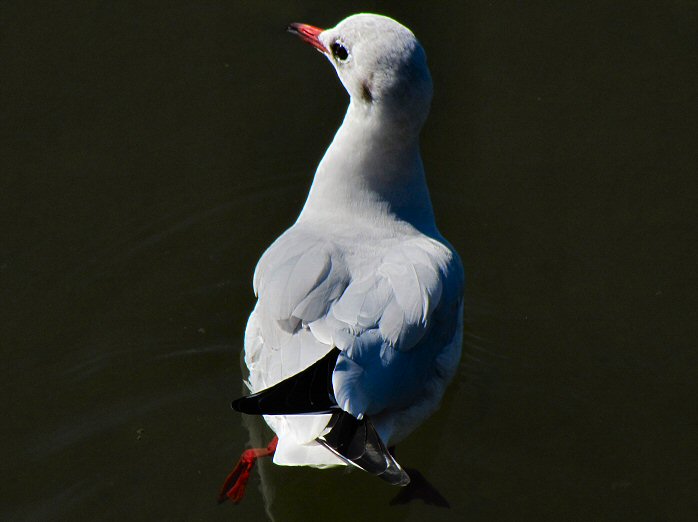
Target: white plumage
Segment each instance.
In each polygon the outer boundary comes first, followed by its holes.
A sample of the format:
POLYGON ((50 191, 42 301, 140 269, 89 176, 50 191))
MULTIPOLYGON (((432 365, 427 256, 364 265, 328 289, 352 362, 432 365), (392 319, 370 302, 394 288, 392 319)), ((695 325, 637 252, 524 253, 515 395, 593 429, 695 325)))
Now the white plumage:
MULTIPOLYGON (((350 17, 332 29, 317 33, 313 42, 332 62, 351 97, 346 117, 317 170, 308 198, 297 222, 270 246, 258 263, 254 277, 254 287, 258 300, 247 326, 245 338, 245 361, 250 371, 248 385, 252 392, 263 390, 307 368, 337 346, 341 351, 331 380, 338 405, 357 419, 369 414, 385 446, 398 443, 434 411, 457 367, 461 352, 463 272, 458 255, 437 231, 419 152, 418 135, 428 112, 432 89, 424 52, 412 33, 394 20, 382 16, 362 14, 350 17)), ((314 440, 326 432, 330 415, 264 416, 280 439, 274 457, 275 464, 325 466, 345 464, 338 457, 314 440)))

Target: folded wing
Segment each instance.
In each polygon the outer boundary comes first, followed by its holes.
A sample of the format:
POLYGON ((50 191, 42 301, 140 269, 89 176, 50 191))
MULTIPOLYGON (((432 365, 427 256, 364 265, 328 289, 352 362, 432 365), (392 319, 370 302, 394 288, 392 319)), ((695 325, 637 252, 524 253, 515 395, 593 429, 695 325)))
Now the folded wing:
MULTIPOLYGON (((289 405, 267 409, 256 406, 277 432, 283 431, 298 444, 307 444, 317 440, 328 448, 338 441, 348 441, 343 425, 355 435, 358 425, 347 420, 337 424, 338 407, 359 422, 364 418, 409 408, 436 379, 443 388, 453 374, 461 346, 453 341, 461 319, 459 315, 463 282, 462 269, 457 255, 443 242, 421 236, 385 248, 383 256, 370 255, 379 262, 371 266, 343 257, 347 251, 294 227, 276 241, 261 259, 255 274, 255 286, 258 302, 246 332, 246 361, 250 370, 249 384, 254 393, 278 385, 288 394, 293 388, 306 398, 289 405), (324 381, 327 390, 318 394, 320 379, 301 385, 297 382, 290 387, 281 382, 299 374, 328 355, 334 348, 338 349, 335 366, 330 379, 324 381), (331 396, 337 406, 320 401, 318 397, 331 396), (335 414, 333 434, 328 429, 332 410, 335 414), (298 413, 324 414, 294 417, 298 413), (456 343, 458 353, 454 356, 452 352, 456 343)), ((386 444, 391 432, 382 422, 357 433, 370 435, 372 428, 386 444)), ((337 447, 333 452, 345 461, 337 447)))

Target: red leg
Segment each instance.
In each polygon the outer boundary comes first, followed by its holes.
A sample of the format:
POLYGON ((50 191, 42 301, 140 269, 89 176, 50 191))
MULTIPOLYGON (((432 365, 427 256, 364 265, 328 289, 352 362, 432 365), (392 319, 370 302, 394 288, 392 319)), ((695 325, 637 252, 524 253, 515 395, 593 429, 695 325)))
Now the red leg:
POLYGON ((217 502, 221 503, 228 499, 236 504, 240 502, 244 496, 247 482, 254 467, 256 460, 261 457, 273 456, 278 442, 278 437, 275 436, 271 441, 266 448, 253 448, 244 451, 235 467, 227 477, 220 491, 217 502))

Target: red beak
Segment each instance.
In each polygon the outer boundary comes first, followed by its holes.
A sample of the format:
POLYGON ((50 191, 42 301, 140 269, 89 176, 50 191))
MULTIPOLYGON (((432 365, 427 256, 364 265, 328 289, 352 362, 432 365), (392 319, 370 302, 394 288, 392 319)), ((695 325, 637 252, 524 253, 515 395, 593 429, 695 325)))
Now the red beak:
POLYGON ((324 45, 320 41, 318 37, 324 30, 307 24, 297 23, 291 23, 288 27, 288 31, 299 36, 302 40, 316 48, 323 53, 327 53, 328 51, 324 45))

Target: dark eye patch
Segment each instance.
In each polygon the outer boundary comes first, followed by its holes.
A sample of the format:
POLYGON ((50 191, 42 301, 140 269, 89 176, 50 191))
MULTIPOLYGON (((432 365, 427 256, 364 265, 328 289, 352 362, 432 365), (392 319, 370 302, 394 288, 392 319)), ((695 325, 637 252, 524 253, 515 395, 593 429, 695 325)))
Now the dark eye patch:
POLYGON ((348 51, 342 44, 338 42, 331 43, 331 51, 334 57, 341 61, 345 61, 349 55, 348 51))

